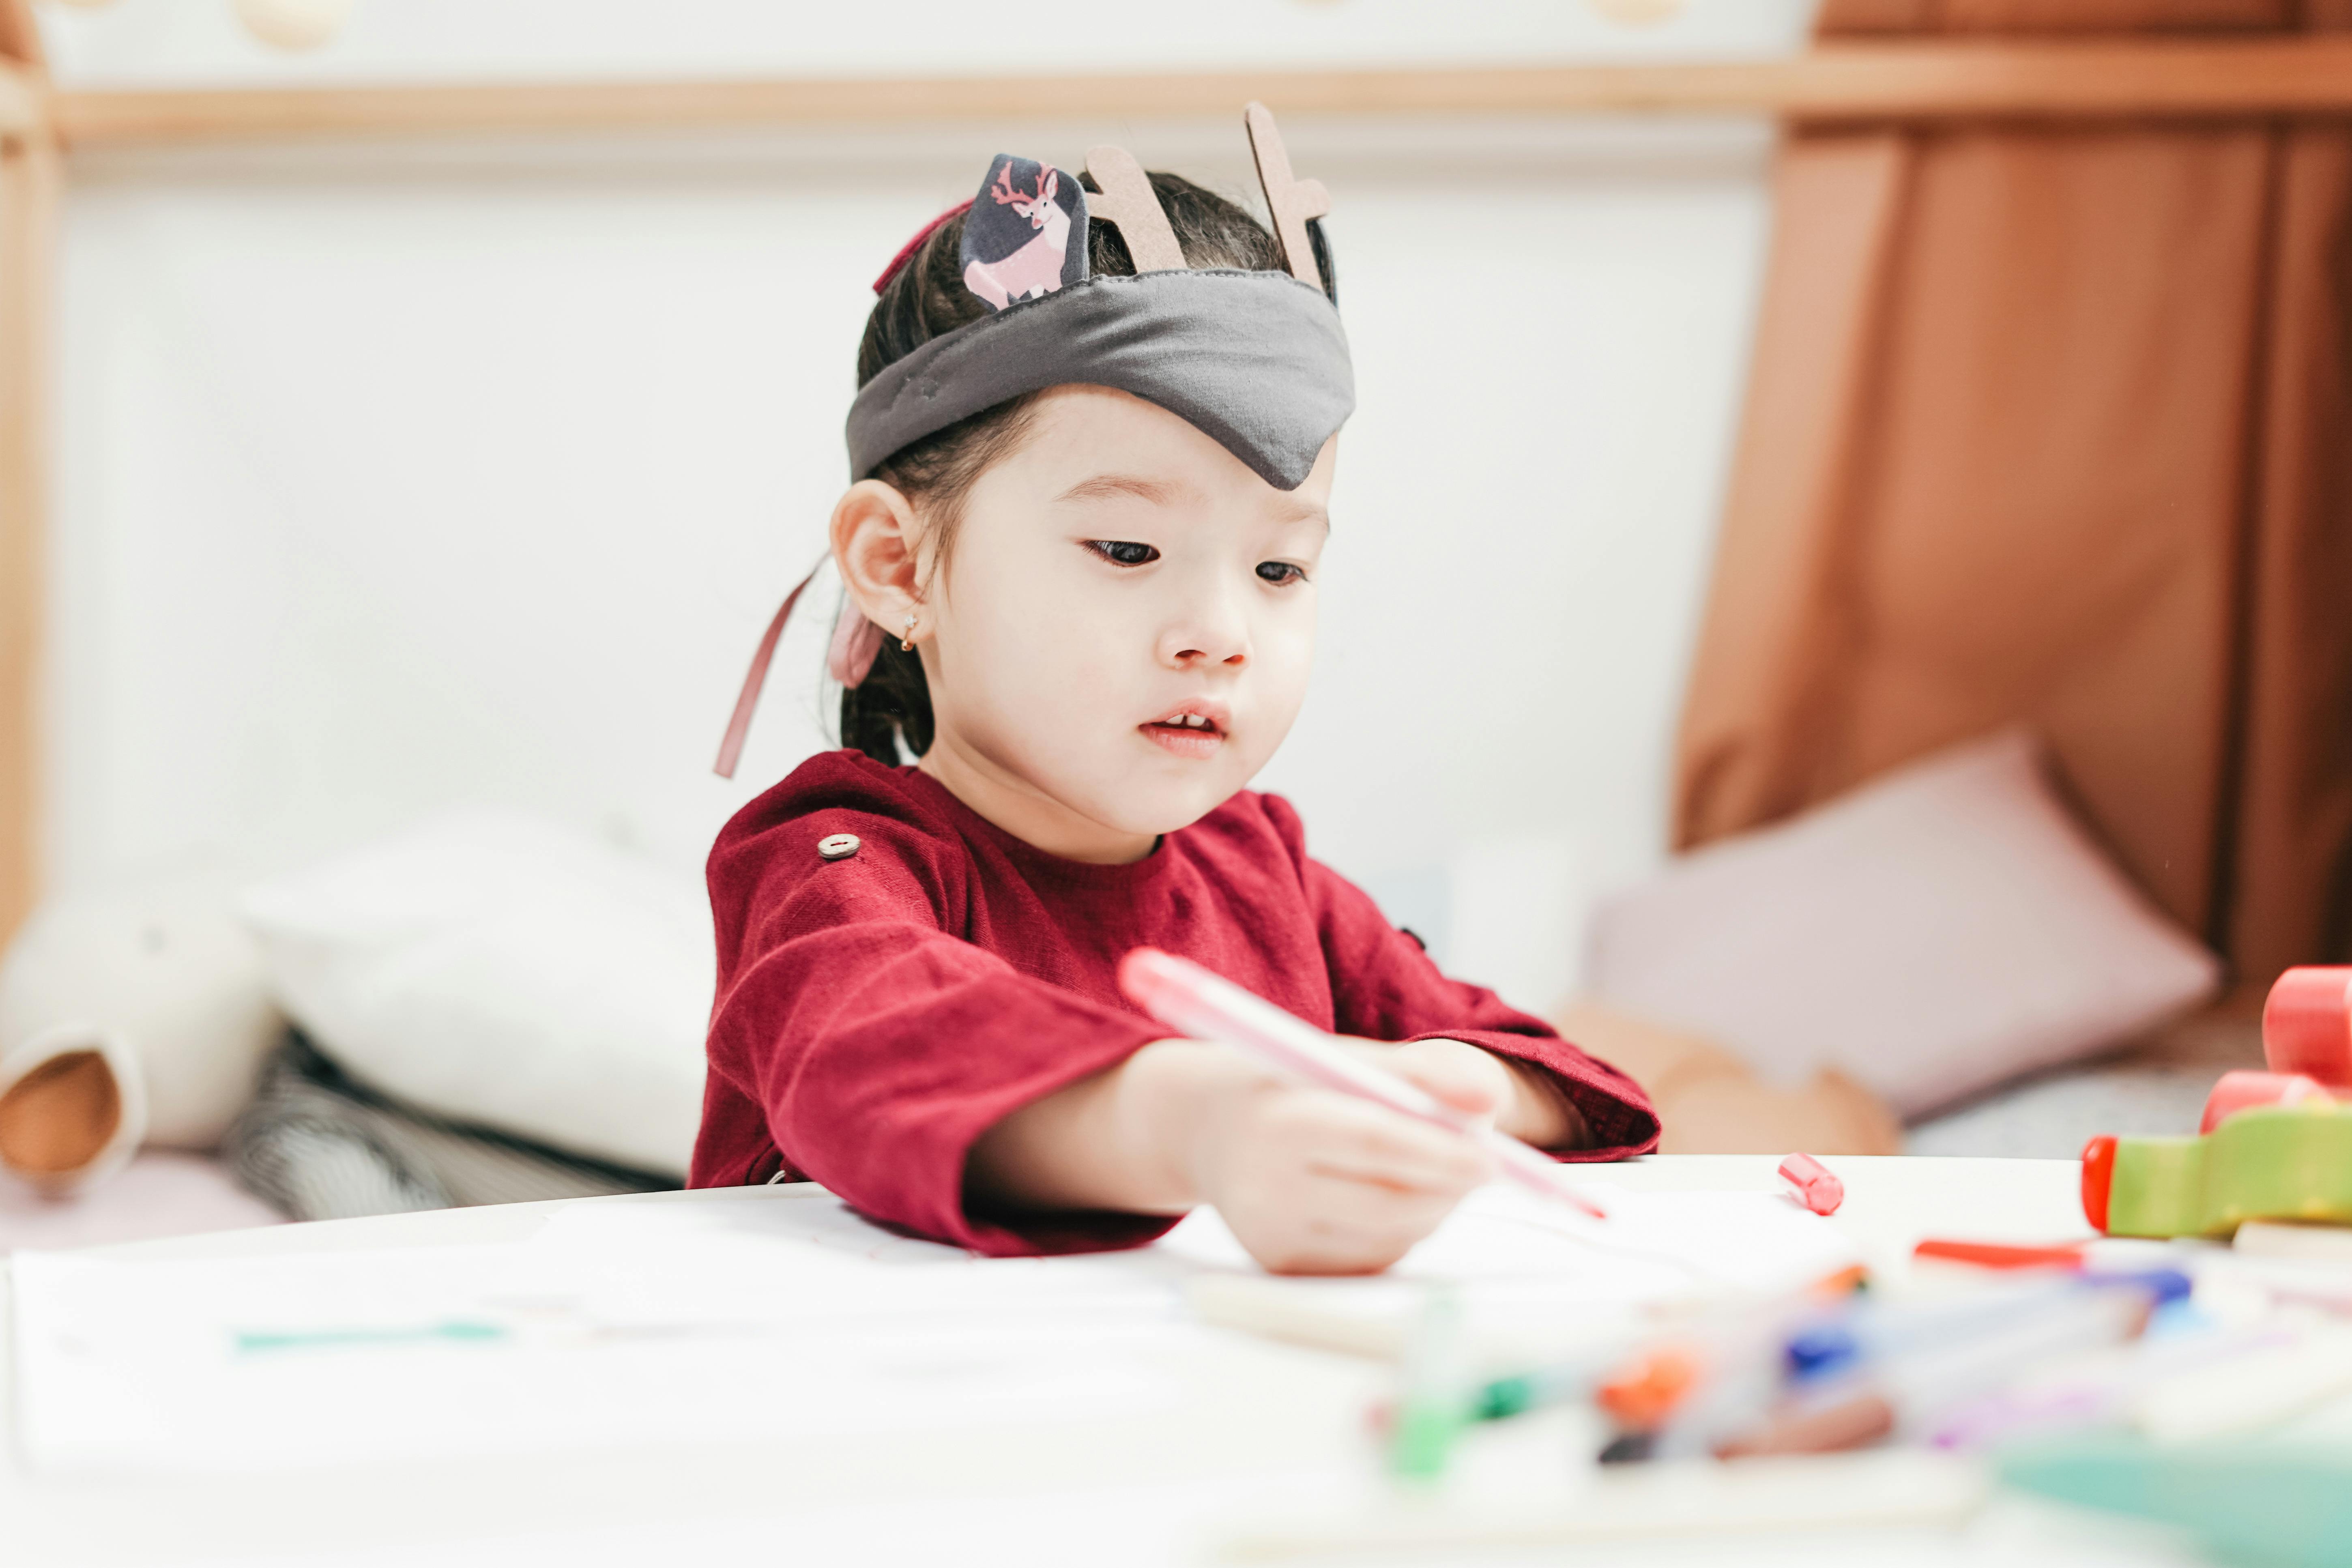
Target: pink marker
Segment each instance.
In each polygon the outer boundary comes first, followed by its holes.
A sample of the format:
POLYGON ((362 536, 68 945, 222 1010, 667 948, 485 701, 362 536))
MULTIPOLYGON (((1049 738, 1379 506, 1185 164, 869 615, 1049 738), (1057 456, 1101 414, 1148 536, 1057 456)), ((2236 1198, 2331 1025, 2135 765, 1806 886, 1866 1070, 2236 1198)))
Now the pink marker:
POLYGON ((1557 1163, 1527 1144, 1444 1105, 1412 1083, 1354 1056, 1337 1040, 1263 999, 1190 961, 1148 947, 1132 950, 1121 962, 1118 975, 1121 989, 1146 1014, 1185 1037, 1230 1044, 1262 1065, 1290 1078, 1349 1095, 1480 1140, 1496 1158, 1502 1174, 1521 1186, 1601 1220, 1606 1213, 1565 1183, 1557 1163))
POLYGON ((1794 1194, 1810 1212, 1823 1215, 1833 1215, 1842 1205, 1844 1194, 1842 1182, 1815 1158, 1798 1152, 1787 1157, 1779 1167, 1777 1174, 1793 1189, 1794 1194))

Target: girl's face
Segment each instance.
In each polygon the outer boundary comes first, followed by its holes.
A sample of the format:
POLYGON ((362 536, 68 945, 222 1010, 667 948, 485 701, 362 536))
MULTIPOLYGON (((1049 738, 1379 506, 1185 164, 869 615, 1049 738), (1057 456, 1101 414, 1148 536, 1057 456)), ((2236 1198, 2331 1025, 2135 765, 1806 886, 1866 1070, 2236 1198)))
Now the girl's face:
POLYGON ((1124 862, 1149 853, 1158 836, 1196 821, 1244 785, 1268 760, 1294 723, 1308 679, 1335 443, 1327 443, 1309 478, 1297 491, 1277 490, 1184 419, 1123 392, 1065 386, 1039 399, 1026 440, 975 481, 948 560, 914 607, 937 732, 921 765, 986 817, 1040 847, 1078 859, 1124 862))

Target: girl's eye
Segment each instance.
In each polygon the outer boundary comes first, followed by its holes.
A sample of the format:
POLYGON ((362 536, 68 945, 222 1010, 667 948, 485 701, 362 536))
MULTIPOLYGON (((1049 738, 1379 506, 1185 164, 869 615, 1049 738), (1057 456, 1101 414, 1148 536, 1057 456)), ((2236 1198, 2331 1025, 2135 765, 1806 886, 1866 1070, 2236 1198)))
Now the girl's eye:
POLYGON ((1292 563, 1282 562, 1265 562, 1258 564, 1255 570, 1258 576, 1268 583, 1282 585, 1307 579, 1304 570, 1292 563))
POLYGON ((1123 567, 1141 566, 1160 558, 1160 552, 1154 547, 1140 542, 1111 541, 1087 541, 1087 546, 1108 561, 1123 567))

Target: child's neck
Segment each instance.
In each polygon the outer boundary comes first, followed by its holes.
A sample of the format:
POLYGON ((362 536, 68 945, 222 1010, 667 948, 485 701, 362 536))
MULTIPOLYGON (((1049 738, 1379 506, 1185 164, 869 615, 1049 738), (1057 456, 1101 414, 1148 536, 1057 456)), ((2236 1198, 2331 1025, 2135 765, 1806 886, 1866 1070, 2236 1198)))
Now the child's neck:
POLYGON ((1158 835, 1139 835, 1107 826, 1081 814, 990 759, 940 733, 917 765, 971 809, 1000 829, 1046 853, 1086 863, 1112 865, 1132 863, 1150 854, 1158 841, 1158 835))

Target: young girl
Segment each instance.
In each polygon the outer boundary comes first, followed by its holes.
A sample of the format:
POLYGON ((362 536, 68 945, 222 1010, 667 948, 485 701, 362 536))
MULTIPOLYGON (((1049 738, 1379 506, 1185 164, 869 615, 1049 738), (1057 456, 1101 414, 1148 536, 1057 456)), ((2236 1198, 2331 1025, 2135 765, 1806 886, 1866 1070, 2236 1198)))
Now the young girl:
MULTIPOLYGON (((1207 1202, 1266 1268, 1306 1272, 1375 1271, 1398 1258, 1492 1171, 1475 1140, 1346 1097, 1275 1080, 1222 1047, 1166 1037, 1119 995, 1114 969, 1139 944, 1184 954, 1278 1004, 1443 1099, 1567 1160, 1615 1160, 1654 1148, 1659 1125, 1634 1083, 1483 990, 1447 979, 1365 894, 1306 855, 1301 823, 1286 801, 1244 789, 1288 732, 1307 687, 1338 429, 1354 402, 1315 184, 1294 181, 1263 109, 1248 117, 1276 232, 1202 188, 1097 148, 1086 178, 1000 155, 978 197, 917 237, 877 285, 849 430, 854 479, 830 529, 848 601, 833 648, 846 750, 813 757, 728 824, 708 864, 720 960, 695 1186, 814 1178, 875 1219, 998 1255, 1137 1246, 1207 1202)), ((729 772, 787 603, 753 668, 720 768, 729 772)))

